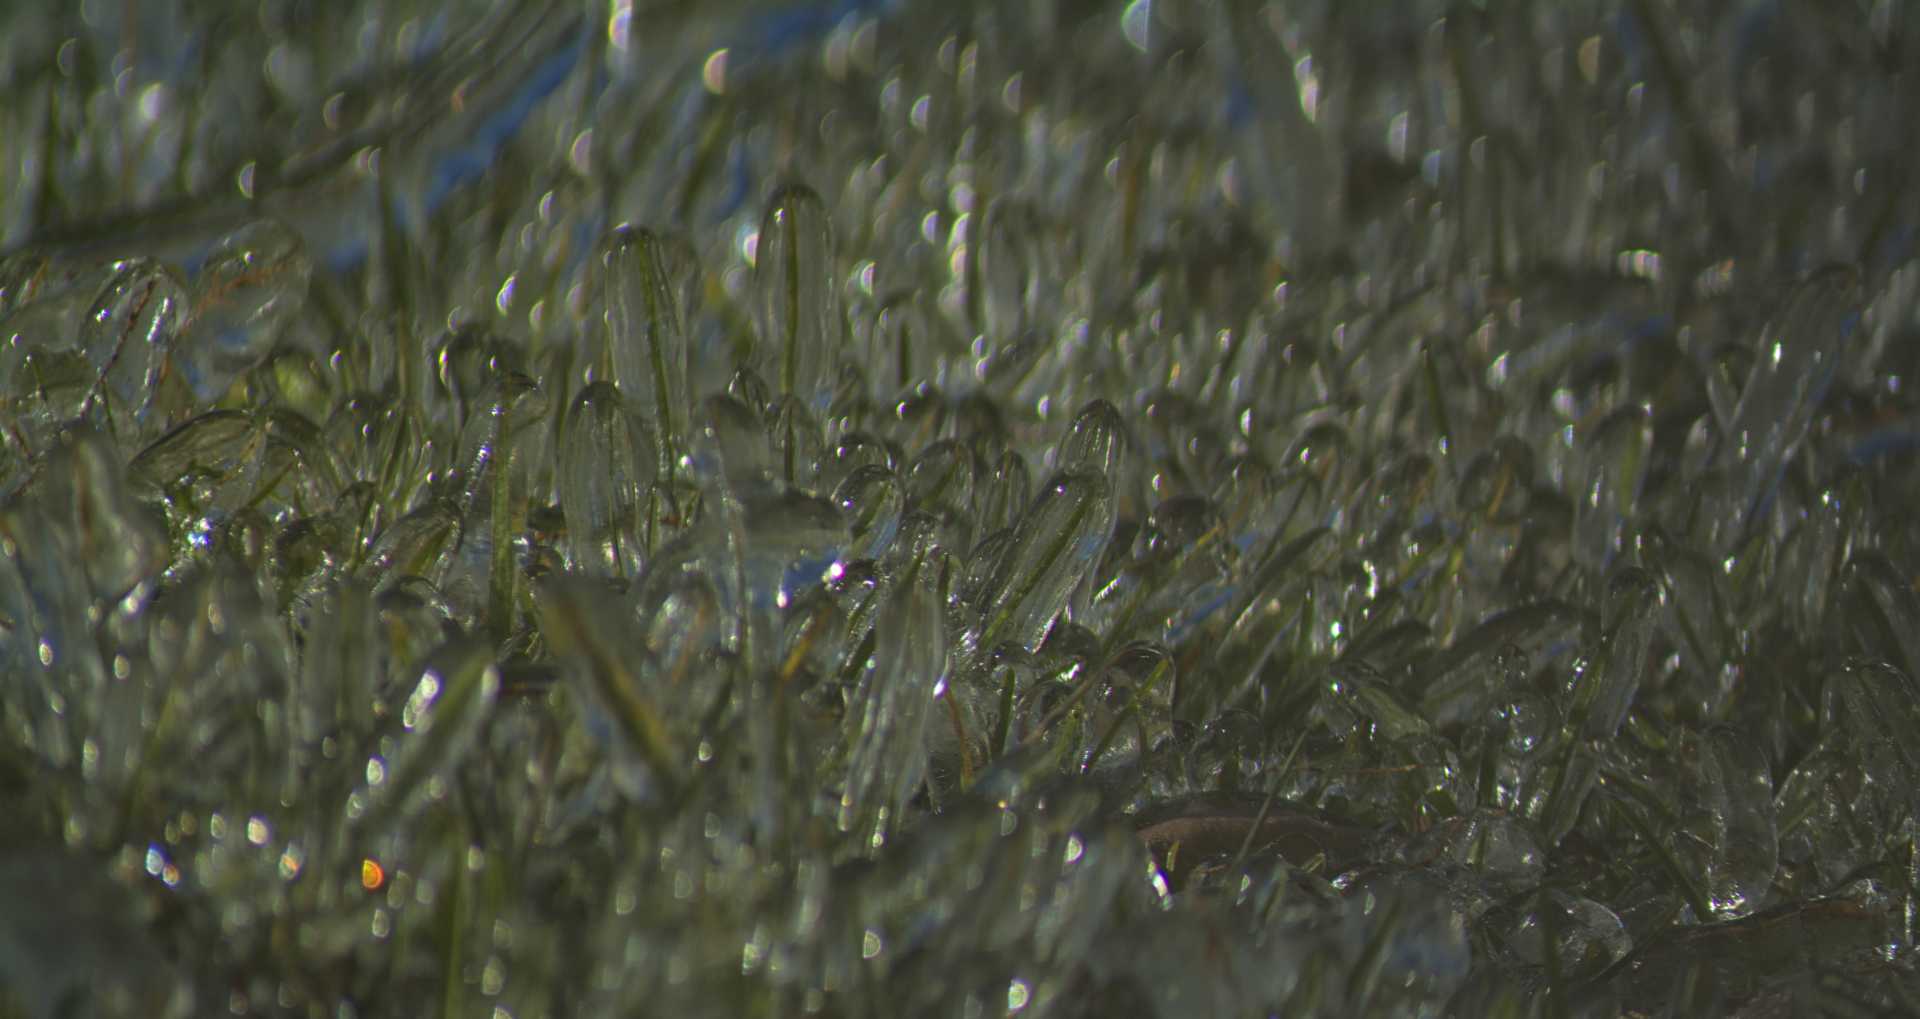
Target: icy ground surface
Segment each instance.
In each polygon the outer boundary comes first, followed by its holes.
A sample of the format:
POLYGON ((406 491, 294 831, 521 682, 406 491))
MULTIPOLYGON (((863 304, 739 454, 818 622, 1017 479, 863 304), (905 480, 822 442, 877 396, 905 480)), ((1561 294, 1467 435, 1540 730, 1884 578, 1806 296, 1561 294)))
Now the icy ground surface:
POLYGON ((1891 0, 1444 2, 486 0, 30 0, 0 6, 0 1016, 1527 1016, 1880 1014, 1920 1008, 1920 642, 1917 359, 1920 10, 1891 0))

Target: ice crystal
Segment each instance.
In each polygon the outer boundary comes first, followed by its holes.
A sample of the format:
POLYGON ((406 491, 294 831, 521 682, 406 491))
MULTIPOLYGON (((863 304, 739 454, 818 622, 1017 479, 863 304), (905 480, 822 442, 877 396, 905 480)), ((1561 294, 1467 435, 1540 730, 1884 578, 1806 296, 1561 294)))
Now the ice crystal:
POLYGON ((0 1016, 129 1015, 1756 1015, 1913 1010, 1920 901, 1920 531, 1913 527, 1915 238, 1910 131, 1920 20, 1903 4, 1214 0, 264 2, 243 8, 164 1, 0 6, 0 817, 0 1016))

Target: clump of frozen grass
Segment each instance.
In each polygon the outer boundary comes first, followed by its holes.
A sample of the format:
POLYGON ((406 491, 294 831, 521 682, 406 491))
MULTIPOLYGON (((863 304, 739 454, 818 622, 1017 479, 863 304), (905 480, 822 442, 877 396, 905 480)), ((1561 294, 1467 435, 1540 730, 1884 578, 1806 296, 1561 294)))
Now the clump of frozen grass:
POLYGON ((1365 18, 1318 4, 422 5, 366 0, 221 20, 172 4, 0 19, 0 238, 0 1000, 0 1014, 242 1014, 1596 1014, 1911 1007, 1920 716, 1908 336, 1915 294, 1899 68, 1920 35, 1897 4, 1830 12, 1751 2, 1706 17, 1657 4, 1413 5, 1365 18))

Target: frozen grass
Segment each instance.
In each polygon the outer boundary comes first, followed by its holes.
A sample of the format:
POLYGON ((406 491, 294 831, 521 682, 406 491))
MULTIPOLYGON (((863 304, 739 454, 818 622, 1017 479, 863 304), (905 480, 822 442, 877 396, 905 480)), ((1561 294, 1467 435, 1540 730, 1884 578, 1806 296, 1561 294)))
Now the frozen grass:
POLYGON ((281 2, 239 7, 147 0, 0 15, 0 1015, 1399 1015, 1528 1016, 1862 1014, 1911 1011, 1920 868, 1920 598, 1916 593, 1913 228, 1916 16, 1900 3, 1211 3, 281 2))

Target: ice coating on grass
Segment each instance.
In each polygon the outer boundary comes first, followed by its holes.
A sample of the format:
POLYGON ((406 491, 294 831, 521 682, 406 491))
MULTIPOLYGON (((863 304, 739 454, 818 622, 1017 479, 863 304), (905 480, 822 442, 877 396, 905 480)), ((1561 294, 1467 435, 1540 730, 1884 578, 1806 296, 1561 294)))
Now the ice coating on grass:
POLYGON ((1633 947, 1632 939, 1619 917, 1601 903, 1557 890, 1540 892, 1533 900, 1535 906, 1523 916, 1514 929, 1511 943, 1522 958, 1537 965, 1550 965, 1573 977, 1591 976, 1620 961, 1633 947))
POLYGON ((1037 319, 1045 277, 1037 217, 1034 210, 1015 200, 997 199, 986 212, 980 249, 981 269, 981 326, 990 343, 1007 344, 1024 335, 1031 321, 1037 319))
POLYGON ((1904 1009, 1915 921, 1915 502, 1910 94, 1899 81, 1920 37, 1902 5, 1572 4, 1031 3, 567 4, 345 0, 235 20, 195 4, 0 6, 0 618, 0 896, 0 997, 0 1014, 568 1015, 1761 1015, 1904 1009))
POLYGON ((606 343, 618 385, 638 416, 658 439, 658 472, 664 477, 677 467, 690 424, 689 354, 682 309, 668 267, 664 241, 650 229, 623 227, 606 239, 601 259, 604 271, 606 343))
POLYGON ((172 345, 188 316, 189 302, 185 287, 167 267, 151 259, 139 258, 119 262, 89 309, 81 343, 99 375, 101 388, 114 397, 126 411, 143 412, 154 397, 172 345))
POLYGON ((1779 846, 1775 817, 1773 780, 1759 753, 1729 730, 1719 729, 1696 736, 1689 733, 1679 752, 1693 765, 1693 780, 1680 787, 1681 820, 1674 853, 1693 867, 1715 920, 1750 915, 1767 905, 1777 866, 1779 846))
POLYGON ((419 808, 422 800, 446 794, 443 782, 435 783, 435 776, 454 766, 476 745, 500 690, 500 672, 485 643, 465 637, 431 652, 410 687, 403 685, 395 691, 402 698, 389 717, 399 724, 381 743, 382 752, 367 758, 365 786, 349 798, 346 809, 348 819, 377 832, 405 821, 419 808))
POLYGON ((982 649, 989 650, 1004 642, 1032 651, 1039 646, 1074 588, 1086 576, 1106 544, 1112 525, 1112 502, 1107 480, 1098 473, 1071 472, 1059 474, 1044 485, 1016 526, 1012 539, 998 552, 985 585, 993 594, 983 609, 977 640, 982 649))
POLYGON ((1580 465, 1581 474, 1573 502, 1574 552, 1586 567, 1603 571, 1613 562, 1626 538, 1621 529, 1642 492, 1653 432, 1646 407, 1628 407, 1611 414, 1577 436, 1582 448, 1573 462, 1580 465))
POLYGON ((237 374, 260 359, 304 306, 313 269, 302 236, 283 223, 264 219, 236 230, 220 242, 193 276, 191 321, 173 356, 173 364, 202 401, 216 399, 237 374))
POLYGON ((926 752, 925 735, 937 691, 946 678, 947 644, 941 607, 927 580, 912 572, 900 580, 901 590, 893 592, 875 625, 875 649, 852 695, 854 708, 847 715, 853 739, 839 818, 841 829, 868 831, 871 845, 880 846, 899 825, 924 775, 926 752))
POLYGON ((1618 572, 1607 581, 1607 597, 1601 617, 1601 646, 1589 674, 1581 676, 1572 692, 1571 714, 1583 720, 1584 732, 1590 738, 1608 738, 1619 728, 1646 674, 1646 660, 1658 621, 1658 611, 1664 596, 1657 580, 1645 570, 1629 569, 1618 572))
POLYGON ((833 500, 846 516, 854 543, 852 549, 855 558, 876 559, 886 551, 900 530, 904 503, 901 486, 896 476, 884 467, 869 465, 855 471, 835 489, 833 500))
POLYGON ((1849 338, 1858 327, 1860 281, 1858 270, 1848 265, 1819 269, 1789 290, 1781 307, 1760 331, 1752 369, 1725 425, 1723 458, 1731 474, 1731 494, 1737 501, 1728 507, 1742 526, 1750 527, 1769 510, 1779 475, 1799 447, 1820 403, 1841 367, 1849 338))
POLYGON ((609 383, 599 382, 584 388, 573 400, 558 455, 560 498, 575 561, 582 570, 613 576, 636 576, 646 556, 643 516, 648 479, 656 467, 653 438, 628 412, 620 392, 609 383))
POLYGON ((830 216, 819 195, 803 185, 788 185, 777 191, 767 203, 758 238, 754 262, 755 312, 759 331, 756 360, 777 391, 794 396, 809 408, 824 409, 836 377, 842 333, 835 247, 830 216))

